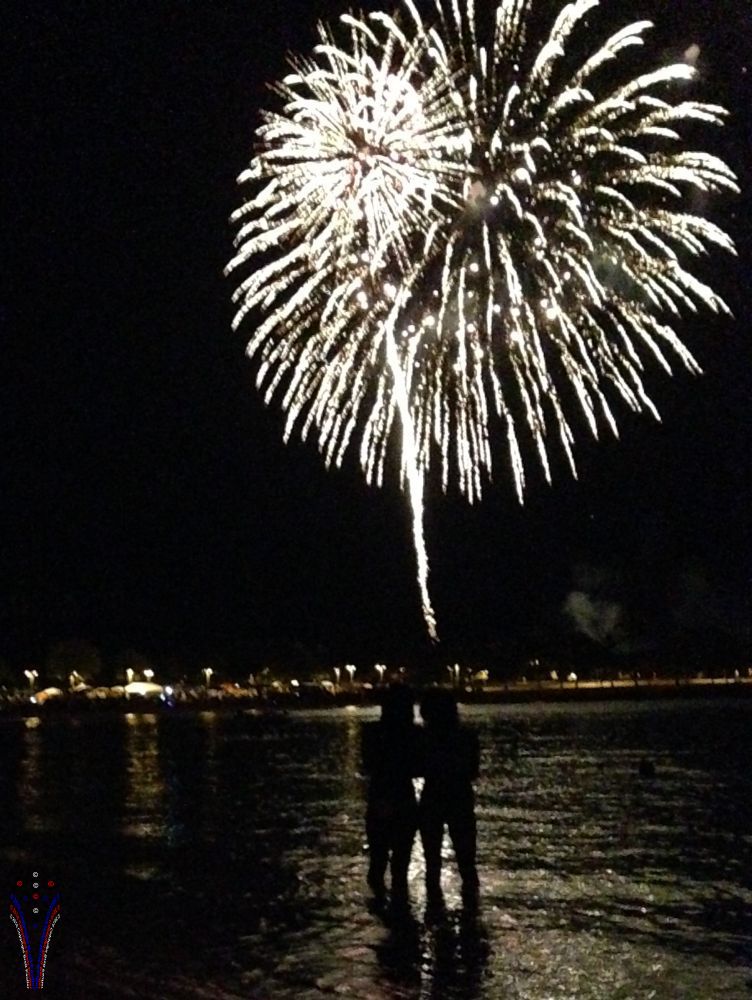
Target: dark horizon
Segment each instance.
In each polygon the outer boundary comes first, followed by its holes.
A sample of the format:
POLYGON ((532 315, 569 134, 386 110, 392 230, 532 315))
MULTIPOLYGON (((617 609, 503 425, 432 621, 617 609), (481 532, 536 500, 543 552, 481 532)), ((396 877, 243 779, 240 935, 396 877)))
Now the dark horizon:
MULTIPOLYGON (((473 507, 429 481, 425 513, 431 585, 443 647, 429 651, 416 587, 408 505, 392 478, 383 490, 368 488, 351 452, 340 470, 325 470, 314 443, 282 442, 283 415, 275 404, 266 409, 254 387, 255 367, 243 355, 250 329, 230 332, 232 284, 222 274, 231 252, 230 214, 240 200, 235 178, 248 163, 259 110, 270 102, 265 86, 285 73, 285 51, 309 49, 317 17, 340 14, 340 4, 289 1, 273 10, 234 0, 202 6, 161 2, 137 9, 118 0, 91 10, 64 0, 51 11, 16 5, 6 32, 11 47, 6 187, 8 207, 4 325, 8 331, 2 448, 0 656, 16 664, 42 658, 56 640, 87 638, 112 655, 127 647, 191 658, 218 652, 231 656, 276 641, 323 649, 332 660, 407 660, 496 645, 511 650, 602 627, 618 605, 622 631, 606 639, 627 651, 703 633, 725 635, 747 655, 752 654, 752 350, 746 296, 752 273, 749 137, 752 133, 752 19, 730 0, 715 4, 712 17, 701 0, 668 9, 654 0, 636 3, 632 20, 652 12, 657 25, 647 49, 654 62, 701 45, 701 76, 692 94, 723 104, 733 112, 725 129, 698 128, 696 142, 722 156, 739 175, 742 196, 718 199, 707 215, 728 229, 737 244, 738 260, 718 254, 702 272, 728 301, 735 319, 702 314, 680 331, 706 373, 697 379, 678 369, 671 380, 655 365, 647 380, 664 422, 618 410, 621 438, 592 442, 578 422, 577 482, 556 455, 553 486, 546 485, 530 460, 527 502, 520 508, 501 454, 482 503, 473 507)), ((599 24, 621 27, 628 19, 605 3, 599 24)))

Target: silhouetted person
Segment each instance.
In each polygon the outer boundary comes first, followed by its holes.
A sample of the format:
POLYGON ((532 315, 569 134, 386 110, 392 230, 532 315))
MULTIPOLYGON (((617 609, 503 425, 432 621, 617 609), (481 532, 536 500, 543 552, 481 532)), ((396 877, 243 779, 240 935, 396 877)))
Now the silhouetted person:
POLYGON ((419 728, 414 724, 413 692, 405 686, 393 685, 384 694, 380 721, 363 726, 362 743, 363 771, 370 777, 366 815, 366 827, 369 850, 368 884, 377 898, 383 898, 385 891, 385 875, 388 863, 390 867, 392 899, 399 902, 407 900, 407 873, 418 822, 418 810, 412 778, 420 772, 419 749, 419 728))
POLYGON ((442 904, 441 879, 441 850, 444 827, 448 828, 462 882, 463 901, 469 904, 477 902, 478 882, 476 863, 476 825, 472 782, 478 777, 479 761, 479 746, 476 734, 460 725, 456 700, 452 692, 440 689, 426 691, 421 701, 420 711, 424 721, 423 754, 425 781, 419 808, 419 824, 426 865, 426 885, 429 907, 442 904))

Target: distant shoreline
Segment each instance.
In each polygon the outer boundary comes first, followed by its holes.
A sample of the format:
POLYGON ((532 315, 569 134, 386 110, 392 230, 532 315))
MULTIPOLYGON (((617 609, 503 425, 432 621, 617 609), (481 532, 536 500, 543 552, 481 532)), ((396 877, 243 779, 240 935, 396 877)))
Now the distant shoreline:
POLYGON ((471 703, 503 703, 603 701, 689 699, 722 696, 752 697, 752 678, 735 679, 671 680, 624 680, 597 682, 552 682, 513 684, 478 692, 459 694, 459 700, 471 703))
MULTIPOLYGON (((0 707, 0 718, 13 719, 76 717, 115 713, 119 714, 155 712, 168 716, 207 711, 269 716, 302 710, 374 706, 378 704, 380 689, 346 685, 331 694, 324 691, 295 693, 271 692, 265 697, 234 697, 198 696, 168 704, 158 698, 131 697, 90 700, 63 698, 40 705, 17 703, 0 707)), ((459 702, 466 705, 563 704, 640 701, 703 700, 717 698, 752 699, 752 677, 735 679, 627 680, 596 682, 560 682, 550 681, 489 685, 476 689, 455 689, 459 702)))

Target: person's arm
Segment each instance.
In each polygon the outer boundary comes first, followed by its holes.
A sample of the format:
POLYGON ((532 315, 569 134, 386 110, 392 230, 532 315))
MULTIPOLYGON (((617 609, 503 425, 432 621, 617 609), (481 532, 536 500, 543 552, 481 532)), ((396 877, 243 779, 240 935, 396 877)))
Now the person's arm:
POLYGON ((471 781, 476 781, 479 775, 480 757, 480 748, 477 734, 471 730, 466 730, 467 750, 467 755, 468 775, 471 781))
POLYGON ((376 737, 375 726, 373 723, 367 723, 363 725, 361 733, 361 765, 362 773, 370 776, 373 772, 376 758, 375 737, 376 737))

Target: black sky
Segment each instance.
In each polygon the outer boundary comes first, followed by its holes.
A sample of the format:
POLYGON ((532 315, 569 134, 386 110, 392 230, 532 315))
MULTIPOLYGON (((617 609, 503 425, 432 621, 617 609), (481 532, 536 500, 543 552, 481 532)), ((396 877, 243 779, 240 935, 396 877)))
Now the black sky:
MULTIPOLYGON (((340 471, 325 471, 313 444, 282 444, 280 411, 264 408, 253 387, 254 368, 244 357, 245 336, 231 333, 230 285, 221 273, 231 251, 230 213, 239 201, 235 178, 248 162, 260 107, 269 101, 264 84, 285 73, 285 50, 309 48, 317 16, 340 13, 337 4, 146 0, 139 3, 58 0, 53 4, 10 4, 2 30, 11 56, 3 90, 5 163, 3 415, 0 657, 39 657, 54 639, 84 635, 110 651, 127 645, 199 656, 210 650, 242 651, 274 637, 324 646, 333 657, 410 656, 424 644, 406 503, 392 485, 380 492, 365 486, 353 455, 340 471)), ((559 460, 552 488, 533 472, 527 505, 518 507, 503 462, 483 503, 474 508, 429 486, 427 533, 435 604, 448 649, 494 641, 509 644, 556 629, 566 593, 581 588, 625 604, 634 637, 659 633, 680 614, 707 616, 749 642, 752 550, 752 355, 749 320, 752 21, 749 4, 724 0, 651 0, 629 5, 629 19, 655 14, 654 53, 677 57, 693 42, 701 46, 699 94, 732 108, 728 128, 701 132, 704 145, 721 154, 741 176, 744 194, 713 213, 738 241, 740 260, 717 258, 706 273, 732 304, 736 320, 700 319, 682 329, 707 374, 670 380, 655 369, 648 380, 664 420, 623 416, 621 441, 580 439, 578 483, 559 460)), ((617 28, 625 23, 624 5, 607 1, 599 24, 617 28)))

